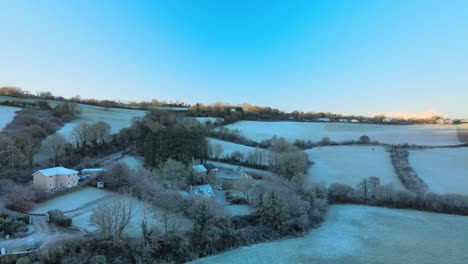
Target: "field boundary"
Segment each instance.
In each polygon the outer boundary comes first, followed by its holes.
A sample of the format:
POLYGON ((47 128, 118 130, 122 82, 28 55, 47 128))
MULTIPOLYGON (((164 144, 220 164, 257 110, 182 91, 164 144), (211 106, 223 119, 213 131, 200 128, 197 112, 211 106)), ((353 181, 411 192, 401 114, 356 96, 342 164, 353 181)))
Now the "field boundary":
POLYGON ((418 176, 416 172, 409 163, 408 158, 409 154, 408 149, 400 146, 393 146, 390 151, 392 164, 394 168, 396 173, 404 186, 409 190, 416 192, 420 192, 422 193, 428 191, 428 188, 424 181, 418 176))

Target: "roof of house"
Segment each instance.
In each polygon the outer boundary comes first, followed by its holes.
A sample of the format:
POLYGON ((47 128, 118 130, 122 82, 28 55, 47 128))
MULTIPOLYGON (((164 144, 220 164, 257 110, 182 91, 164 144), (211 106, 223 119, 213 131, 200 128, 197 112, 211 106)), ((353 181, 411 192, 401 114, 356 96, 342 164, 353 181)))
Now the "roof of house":
POLYGON ((234 170, 224 169, 220 169, 216 174, 216 178, 221 179, 234 180, 238 180, 244 175, 246 175, 245 171, 241 170, 234 170))
POLYGON ((214 196, 215 194, 211 186, 212 185, 207 184, 205 185, 193 186, 192 189, 193 194, 198 195, 214 196))
POLYGON ((206 167, 202 164, 200 164, 192 166, 192 169, 196 172, 207 172, 207 171, 206 167))
POLYGON ((99 172, 107 170, 103 168, 88 168, 86 169, 82 169, 81 171, 82 173, 91 172, 99 172))
POLYGON ((37 174, 39 172, 45 176, 52 176, 60 174, 61 175, 65 175, 78 173, 79 172, 74 170, 61 167, 56 167, 52 168, 44 169, 36 171, 33 175, 37 174))

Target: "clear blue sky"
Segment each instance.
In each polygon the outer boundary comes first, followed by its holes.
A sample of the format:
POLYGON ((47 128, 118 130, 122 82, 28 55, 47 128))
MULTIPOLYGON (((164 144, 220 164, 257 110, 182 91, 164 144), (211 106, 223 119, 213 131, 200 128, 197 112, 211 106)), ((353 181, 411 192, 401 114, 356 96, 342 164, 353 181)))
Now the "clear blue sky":
POLYGON ((468 117, 468 1, 348 1, 249 1, 245 0, 207 1, 174 0, 146 1, 87 1, 83 0, 45 1, 0 0, 0 85, 18 86, 31 91, 48 91, 68 97, 79 94, 86 98, 137 100, 157 99, 162 100, 209 103, 223 101, 235 104, 245 102, 288 110, 321 111, 355 114, 367 114, 383 112, 417 112, 429 109, 448 114, 453 117, 468 117))

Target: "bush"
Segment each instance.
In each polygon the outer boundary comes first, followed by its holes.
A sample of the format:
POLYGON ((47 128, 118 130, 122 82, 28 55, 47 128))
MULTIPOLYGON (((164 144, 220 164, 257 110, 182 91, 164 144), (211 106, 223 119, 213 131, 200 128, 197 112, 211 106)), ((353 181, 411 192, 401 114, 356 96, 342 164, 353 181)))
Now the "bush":
POLYGON ((27 231, 27 225, 25 222, 12 218, 14 217, 9 216, 6 218, 1 218, 0 216, 0 232, 3 232, 8 235, 12 235, 16 233, 23 232, 27 231))
POLYGON ((234 194, 231 192, 226 192, 225 195, 226 201, 232 204, 248 204, 248 203, 247 199, 244 198, 234 194))
POLYGON ((51 210, 46 213, 48 213, 50 218, 50 222, 58 226, 66 227, 70 227, 72 224, 72 220, 70 217, 66 217, 62 211, 60 210, 51 210))
POLYGON ((24 257, 21 257, 16 260, 16 264, 31 264, 32 262, 30 258, 26 256, 22 256, 24 257))

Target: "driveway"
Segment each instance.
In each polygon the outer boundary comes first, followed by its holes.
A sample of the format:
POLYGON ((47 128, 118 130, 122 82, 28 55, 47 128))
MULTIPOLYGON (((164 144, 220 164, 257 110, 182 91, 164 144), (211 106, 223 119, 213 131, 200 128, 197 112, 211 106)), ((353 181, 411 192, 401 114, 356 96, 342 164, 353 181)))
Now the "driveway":
POLYGON ((0 246, 5 248, 11 253, 16 252, 27 251, 27 240, 33 237, 36 242, 36 246, 39 247, 46 245, 50 241, 58 239, 73 238, 73 237, 82 236, 81 232, 69 229, 63 228, 56 228, 48 223, 45 216, 32 216, 32 224, 35 230, 29 235, 25 237, 12 239, 0 239, 0 246))

